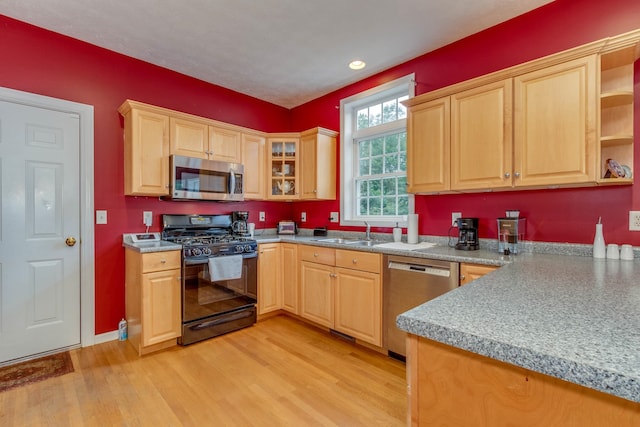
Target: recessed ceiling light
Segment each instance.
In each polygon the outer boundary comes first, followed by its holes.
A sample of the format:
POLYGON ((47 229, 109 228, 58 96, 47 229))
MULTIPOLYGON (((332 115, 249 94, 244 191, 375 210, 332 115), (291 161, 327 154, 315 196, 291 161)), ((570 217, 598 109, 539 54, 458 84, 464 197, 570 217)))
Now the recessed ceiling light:
POLYGON ((363 69, 366 65, 366 63, 364 61, 360 60, 355 60, 349 63, 349 68, 353 69, 354 70, 358 70, 363 69))

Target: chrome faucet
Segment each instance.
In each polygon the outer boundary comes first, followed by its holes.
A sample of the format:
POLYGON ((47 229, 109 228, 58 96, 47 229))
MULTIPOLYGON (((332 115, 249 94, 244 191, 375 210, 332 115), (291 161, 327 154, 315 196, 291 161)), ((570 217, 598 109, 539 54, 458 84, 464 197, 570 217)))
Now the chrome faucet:
POLYGON ((369 223, 365 221, 364 223, 366 226, 366 239, 367 241, 371 240, 370 231, 371 233, 371 227, 369 223))

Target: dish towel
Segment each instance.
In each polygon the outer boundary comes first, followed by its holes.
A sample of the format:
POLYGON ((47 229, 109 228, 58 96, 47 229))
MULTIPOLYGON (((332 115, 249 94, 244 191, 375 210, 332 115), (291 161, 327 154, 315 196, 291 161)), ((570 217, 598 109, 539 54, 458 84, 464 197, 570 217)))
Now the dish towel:
POLYGON ((412 244, 401 242, 389 242, 391 243, 386 243, 375 245, 378 247, 383 248, 403 250, 412 250, 425 249, 430 248, 436 246, 436 243, 423 242, 412 244))
POLYGON ((237 279, 241 278, 242 272, 243 259, 242 255, 233 255, 229 256, 210 257, 208 260, 211 281, 219 281, 237 279))

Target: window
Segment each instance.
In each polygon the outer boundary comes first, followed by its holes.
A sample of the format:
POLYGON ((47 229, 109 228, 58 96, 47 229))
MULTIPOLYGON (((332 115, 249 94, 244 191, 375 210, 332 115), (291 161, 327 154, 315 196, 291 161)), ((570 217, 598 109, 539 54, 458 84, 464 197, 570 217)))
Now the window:
POLYGON ((407 214, 413 213, 413 197, 406 192, 406 141, 406 108, 400 103, 413 95, 413 75, 409 75, 341 101, 341 225, 362 225, 364 221, 379 226, 392 226, 396 222, 405 223, 407 214))

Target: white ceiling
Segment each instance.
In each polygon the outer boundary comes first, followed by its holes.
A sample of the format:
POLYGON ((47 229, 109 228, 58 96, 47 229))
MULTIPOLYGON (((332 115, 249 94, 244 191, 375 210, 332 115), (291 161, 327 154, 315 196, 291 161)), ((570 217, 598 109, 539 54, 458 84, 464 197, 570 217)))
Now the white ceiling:
POLYGON ((288 108, 294 107, 352 83, 550 2, 550 0, 396 0, 375 2, 371 0, 196 0, 177 1, 136 0, 1 0, 0 7, 1 14, 63 34, 288 108), (352 59, 362 59, 368 64, 364 70, 352 71, 346 66, 352 59))

